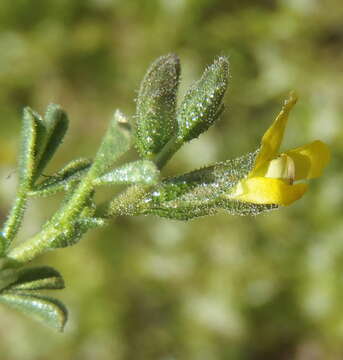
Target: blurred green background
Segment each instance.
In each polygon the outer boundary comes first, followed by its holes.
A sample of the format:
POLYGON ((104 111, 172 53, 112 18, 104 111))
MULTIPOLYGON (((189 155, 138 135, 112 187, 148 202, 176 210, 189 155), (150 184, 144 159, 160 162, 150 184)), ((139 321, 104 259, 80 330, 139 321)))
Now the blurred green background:
MULTIPOLYGON (((73 157, 93 155, 114 109, 118 107, 129 115, 134 114, 136 91, 147 67, 157 56, 176 51, 182 62, 182 92, 218 54, 228 55, 231 63, 231 82, 226 98, 227 110, 218 124, 207 133, 183 148, 167 167, 166 174, 175 174, 217 161, 239 156, 256 148, 263 133, 274 118, 289 90, 295 89, 300 97, 289 124, 285 148, 301 145, 319 138, 329 144, 334 156, 324 176, 311 182, 310 191, 293 206, 258 217, 232 217, 222 214, 189 222, 170 221, 153 217, 117 218, 108 228, 91 232, 76 246, 47 254, 34 263, 54 265, 65 277, 67 289, 55 295, 69 306, 70 318, 64 334, 58 334, 5 307, 0 308, 0 360, 111 359, 125 360, 156 359, 161 360, 282 359, 310 360, 343 359, 343 194, 341 190, 343 175, 341 163, 343 156, 343 8, 341 0, 259 0, 1 0, 0 7, 0 216, 2 221, 15 194, 15 166, 22 108, 27 105, 42 113, 49 102, 61 104, 67 111, 71 120, 69 134, 50 169, 51 173, 73 157)), ((20 238, 24 239, 36 232, 62 198, 31 202, 20 238)))

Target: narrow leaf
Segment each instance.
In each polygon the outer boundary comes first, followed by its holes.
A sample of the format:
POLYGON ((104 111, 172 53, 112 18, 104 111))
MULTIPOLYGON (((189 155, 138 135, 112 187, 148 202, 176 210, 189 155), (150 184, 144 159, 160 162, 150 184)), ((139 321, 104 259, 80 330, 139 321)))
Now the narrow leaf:
POLYGON ((18 271, 16 280, 7 287, 5 291, 12 291, 32 290, 55 289, 64 289, 64 281, 60 273, 56 270, 50 267, 44 266, 42 267, 36 267, 27 269, 23 269, 18 271))
POLYGON ((0 295, 0 302, 5 304, 43 323, 48 326, 60 331, 63 331, 63 329, 67 320, 67 311, 64 305, 59 301, 55 299, 41 295, 2 293, 0 295))
POLYGON ((17 280, 18 276, 18 274, 17 270, 11 269, 5 269, 0 271, 0 291, 8 286, 17 280))
POLYGON ((86 173, 90 167, 92 162, 88 159, 78 159, 72 161, 59 171, 45 180, 39 184, 34 186, 32 190, 29 193, 30 196, 39 196, 44 197, 53 195, 61 191, 67 191, 77 184, 82 178, 86 173))
POLYGON ((6 239, 3 235, 1 231, 0 233, 0 258, 3 254, 4 255, 6 248, 6 243, 7 243, 6 239))
POLYGON ((24 108, 21 143, 19 159, 19 170, 18 168, 20 193, 23 193, 29 189, 30 189, 35 168, 36 139, 37 133, 36 131, 37 127, 37 121, 36 114, 29 108, 24 108))
POLYGON ((142 157, 146 158, 158 153, 166 144, 176 132, 177 128, 176 113, 176 99, 179 82, 180 72, 180 63, 178 57, 174 54, 168 54, 157 59, 149 68, 141 84, 137 100, 136 123, 136 142, 137 148, 142 157))
POLYGON ((178 136, 185 142, 197 137, 206 130, 216 121, 223 110, 222 100, 228 85, 228 61, 226 57, 219 57, 211 66, 206 69, 202 76, 187 92, 177 112, 177 117, 179 128, 178 136))
POLYGON ((63 139, 68 127, 68 118, 65 112, 61 109, 59 105, 50 104, 47 109, 43 122, 45 128, 44 145, 39 154, 39 158, 37 160, 37 170, 35 176, 38 177, 44 169, 49 161, 52 157, 63 139))
POLYGON ((36 146, 37 134, 37 125, 40 121, 38 116, 29 108, 25 108, 23 114, 22 129, 20 151, 18 169, 19 182, 17 194, 13 206, 2 231, 2 236, 5 240, 5 248, 3 251, 8 247, 17 232, 23 217, 27 199, 27 192, 31 189, 35 168, 35 157, 37 150, 36 146))
POLYGON ((117 110, 114 115, 107 132, 103 140, 97 153, 90 171, 91 177, 96 177, 100 176, 122 155, 129 150, 130 146, 130 137, 129 124, 127 120, 123 114, 118 110, 117 110))
POLYGON ((159 171, 156 166, 152 161, 144 160, 139 160, 139 161, 128 163, 107 173, 100 177, 96 179, 93 183, 95 185, 102 185, 125 184, 130 184, 151 185, 156 184, 158 180, 159 176, 159 171))

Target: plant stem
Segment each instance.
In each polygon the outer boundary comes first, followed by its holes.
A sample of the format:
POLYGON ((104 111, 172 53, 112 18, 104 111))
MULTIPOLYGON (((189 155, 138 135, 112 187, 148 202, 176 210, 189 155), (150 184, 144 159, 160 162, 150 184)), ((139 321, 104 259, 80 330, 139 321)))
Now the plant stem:
POLYGON ((183 139, 179 137, 177 135, 172 138, 169 141, 164 147, 161 152, 157 155, 154 161, 158 169, 162 169, 165 165, 175 153, 183 144, 184 143, 183 139))
POLYGON ((27 194, 19 191, 14 202, 6 221, 4 224, 1 232, 2 234, 1 240, 4 240, 1 249, 2 250, 0 256, 4 255, 4 254, 18 231, 23 218, 26 205, 27 201, 27 194))
POLYGON ((94 177, 94 171, 89 170, 87 174, 77 188, 67 203, 58 210, 56 214, 51 218, 43 228, 43 230, 34 236, 10 251, 7 255, 8 258, 18 265, 23 264, 33 259, 39 255, 47 251, 51 246, 51 244, 57 237, 70 229, 80 213, 83 209, 86 202, 93 190, 92 182, 94 177))

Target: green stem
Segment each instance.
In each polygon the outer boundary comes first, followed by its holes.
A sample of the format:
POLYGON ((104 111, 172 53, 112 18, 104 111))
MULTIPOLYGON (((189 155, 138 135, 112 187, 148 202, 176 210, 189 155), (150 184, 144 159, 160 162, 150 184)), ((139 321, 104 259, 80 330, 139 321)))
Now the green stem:
POLYGON ((44 253, 48 250, 47 244, 53 239, 54 239, 60 234, 63 229, 49 226, 36 235, 31 238, 25 242, 17 246, 13 249, 7 254, 7 258, 14 264, 19 266, 28 262, 32 260, 37 256, 44 253))
POLYGON ((94 177, 94 171, 89 170, 88 174, 87 174, 65 206, 62 206, 60 210, 56 213, 43 229, 41 232, 11 250, 7 255, 8 258, 18 265, 23 264, 33 259, 39 255, 49 250, 51 244, 58 236, 71 227, 78 216, 83 209, 85 203, 91 194, 93 190, 92 182, 94 177))
POLYGON ((184 143, 183 139, 177 136, 174 136, 174 137, 170 139, 168 143, 166 144, 162 150, 156 157, 154 161, 155 161, 156 166, 160 169, 162 169, 175 153, 184 143))
POLYGON ((27 197, 26 193, 19 191, 14 202, 6 221, 3 226, 1 233, 2 234, 1 239, 3 243, 1 247, 1 251, 0 256, 4 255, 4 254, 8 248, 18 231, 23 218, 26 205, 27 201, 27 197))

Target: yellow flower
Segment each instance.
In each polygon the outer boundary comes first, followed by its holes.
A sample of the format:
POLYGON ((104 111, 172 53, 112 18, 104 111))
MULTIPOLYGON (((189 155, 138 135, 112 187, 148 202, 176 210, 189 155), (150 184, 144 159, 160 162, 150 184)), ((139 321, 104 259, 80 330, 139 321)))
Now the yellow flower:
POLYGON ((262 139, 260 148, 253 167, 249 174, 236 185, 233 190, 228 196, 230 199, 257 204, 265 204, 288 205, 301 198, 308 188, 308 185, 304 183, 298 183, 294 184, 295 181, 314 178, 320 176, 330 157, 330 152, 327 146, 322 142, 318 140, 303 146, 278 154, 279 148, 281 144, 290 111, 297 101, 295 94, 291 93, 289 99, 285 101, 283 108, 273 123, 266 132, 262 139))

